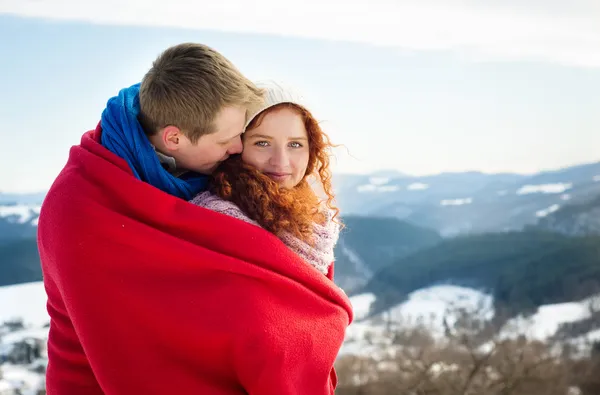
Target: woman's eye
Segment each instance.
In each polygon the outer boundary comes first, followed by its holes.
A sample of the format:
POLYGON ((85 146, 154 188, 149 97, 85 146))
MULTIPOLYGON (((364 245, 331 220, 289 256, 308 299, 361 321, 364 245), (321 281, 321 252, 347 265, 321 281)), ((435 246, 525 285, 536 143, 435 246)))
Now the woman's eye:
POLYGON ((255 145, 260 147, 264 147, 268 146, 268 142, 266 141, 257 141, 255 144, 255 145))
POLYGON ((302 144, 298 142, 291 142, 290 145, 292 148, 301 148, 302 146, 302 144))

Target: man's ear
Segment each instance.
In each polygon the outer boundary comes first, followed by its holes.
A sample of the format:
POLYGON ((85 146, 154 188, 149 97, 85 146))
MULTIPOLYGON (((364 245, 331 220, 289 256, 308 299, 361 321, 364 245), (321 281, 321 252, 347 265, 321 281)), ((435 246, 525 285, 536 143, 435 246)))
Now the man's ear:
POLYGON ((166 126, 162 131, 161 135, 162 142, 167 150, 177 150, 180 146, 183 135, 180 129, 175 126, 166 126))

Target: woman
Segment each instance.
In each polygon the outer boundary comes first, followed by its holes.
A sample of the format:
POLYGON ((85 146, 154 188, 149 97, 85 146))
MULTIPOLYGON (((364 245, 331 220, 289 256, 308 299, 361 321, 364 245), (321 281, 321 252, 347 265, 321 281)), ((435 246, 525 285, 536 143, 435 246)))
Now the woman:
MULTIPOLYGON (((333 204, 333 196, 329 166, 329 141, 310 112, 303 106, 301 98, 292 91, 275 84, 263 85, 266 93, 264 107, 250 118, 243 136, 243 153, 224 162, 214 173, 209 190, 196 196, 192 203, 260 227, 278 236, 289 249, 299 256, 306 267, 307 274, 333 279, 333 250, 339 234, 338 210, 333 204), (326 198, 320 200, 308 181, 313 176, 320 185, 326 198)), ((290 283, 289 287, 272 288, 259 307, 269 310, 265 321, 248 323, 249 329, 265 327, 264 334, 254 341, 271 345, 261 358, 269 361, 276 369, 268 374, 278 388, 266 384, 255 392, 256 384, 241 384, 248 393, 265 394, 269 393, 290 394, 333 395, 337 382, 337 377, 333 366, 342 343, 347 322, 340 318, 339 305, 327 313, 320 312, 315 316, 306 315, 302 312, 311 311, 313 300, 323 300, 323 296, 311 291, 292 297, 286 302, 277 302, 280 295, 292 292, 296 285, 290 283), (280 320, 270 320, 277 315, 280 320)), ((238 376, 257 362, 249 357, 247 365, 239 364, 238 376)), ((309 288, 316 283, 314 279, 305 283, 309 288)), ((269 268, 281 273, 287 268, 269 268)), ((330 289, 340 289, 330 281, 330 289)), ((252 347, 247 354, 258 353, 252 347)), ((265 377, 256 380, 266 383, 265 377)))
POLYGON ((210 191, 201 193, 193 199, 192 203, 242 220, 262 227, 280 237, 285 244, 321 273, 332 276, 331 266, 334 259, 333 250, 339 234, 338 209, 334 206, 329 163, 329 150, 332 146, 312 114, 304 107, 302 98, 292 90, 284 88, 277 84, 272 83, 261 86, 266 90, 265 104, 248 122, 243 138, 244 149, 242 154, 226 161, 214 172, 210 191), (322 203, 308 181, 313 175, 320 184, 327 198, 322 203))

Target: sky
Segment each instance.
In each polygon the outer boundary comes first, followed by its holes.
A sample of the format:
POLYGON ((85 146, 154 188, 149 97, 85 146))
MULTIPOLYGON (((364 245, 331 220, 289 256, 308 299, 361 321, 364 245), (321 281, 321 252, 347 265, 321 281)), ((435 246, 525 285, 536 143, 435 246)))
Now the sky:
POLYGON ((138 0, 105 1, 43 0, 0 0, 0 192, 26 192, 46 190, 67 160, 69 148, 78 143, 83 132, 95 127, 108 99, 124 87, 139 82, 158 54, 168 46, 187 41, 206 43, 226 55, 252 80, 275 79, 302 90, 323 128, 341 148, 336 150, 334 172, 361 173, 392 169, 417 176, 442 172, 470 171, 530 173, 600 160, 600 3, 596 0, 507 0, 500 2, 488 0, 306 0, 300 6, 287 0, 225 0, 203 4, 181 0, 154 2, 138 0))

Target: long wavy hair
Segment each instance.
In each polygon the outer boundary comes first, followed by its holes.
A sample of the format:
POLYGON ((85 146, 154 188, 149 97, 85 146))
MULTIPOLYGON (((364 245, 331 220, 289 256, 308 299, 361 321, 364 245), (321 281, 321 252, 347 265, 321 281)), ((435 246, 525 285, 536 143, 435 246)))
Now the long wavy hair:
POLYGON ((288 232, 308 243, 312 243, 312 237, 315 223, 323 224, 327 219, 326 209, 333 213, 332 219, 339 223, 339 210, 334 203, 335 198, 331 181, 330 158, 332 145, 329 138, 322 130, 319 124, 310 112, 301 106, 290 103, 281 103, 265 110, 253 119, 247 127, 247 131, 257 128, 267 114, 282 108, 288 108, 294 110, 302 117, 307 133, 309 148, 309 156, 308 165, 304 176, 299 184, 292 188, 283 187, 251 165, 242 162, 240 154, 233 156, 221 164, 213 173, 210 186, 211 192, 226 200, 233 202, 250 218, 267 230, 277 235, 288 232), (325 196, 321 200, 309 182, 311 175, 320 183, 325 196))

